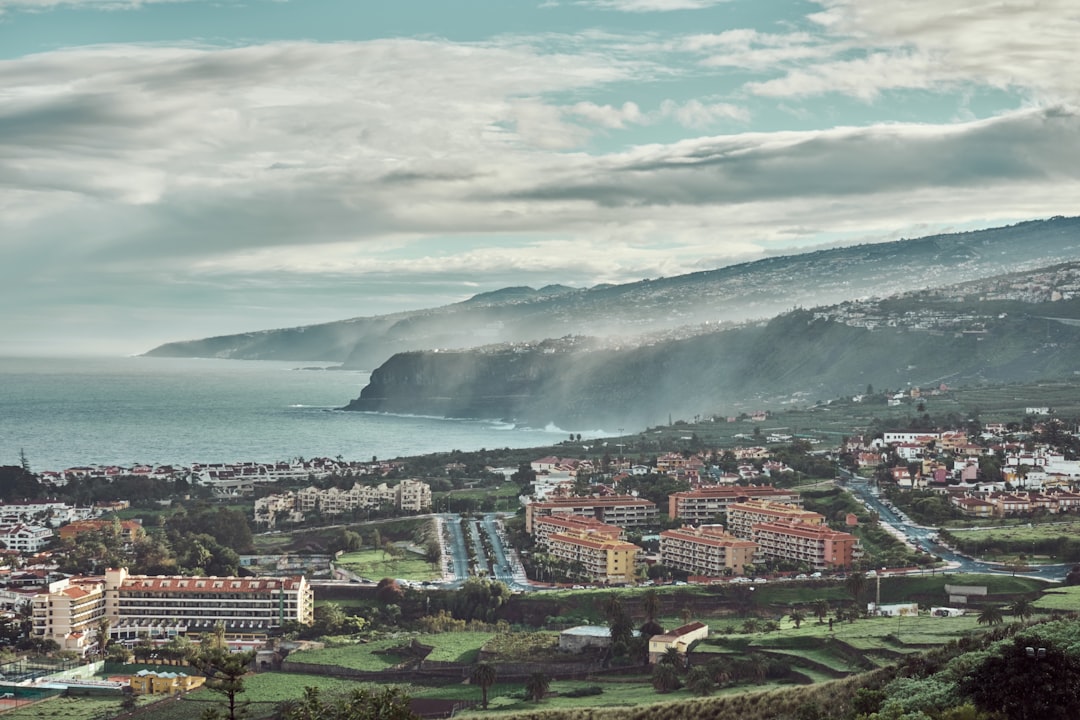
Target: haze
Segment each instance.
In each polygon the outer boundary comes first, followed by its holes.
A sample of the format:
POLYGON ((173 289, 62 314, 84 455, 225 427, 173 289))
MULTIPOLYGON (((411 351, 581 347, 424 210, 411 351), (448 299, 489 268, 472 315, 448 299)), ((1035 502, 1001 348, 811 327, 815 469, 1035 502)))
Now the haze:
POLYGON ((1079 212, 1080 100, 1074 79, 1080 11, 1070 0, 1022 3, 844 0, 777 2, 690 0, 585 0, 359 3, 349 0, 172 2, 93 0, 0 0, 0 285, 2 354, 134 354, 170 340, 294 325, 439 305, 508 285, 588 285, 670 275, 828 244, 872 242, 1079 212))

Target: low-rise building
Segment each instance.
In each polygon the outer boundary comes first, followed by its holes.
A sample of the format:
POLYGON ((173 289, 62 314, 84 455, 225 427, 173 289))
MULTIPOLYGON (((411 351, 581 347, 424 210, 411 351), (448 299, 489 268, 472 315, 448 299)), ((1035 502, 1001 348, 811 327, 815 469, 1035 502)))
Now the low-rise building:
POLYGON ((666 566, 686 571, 690 574, 711 577, 742 573, 745 565, 753 562, 757 547, 756 543, 727 534, 721 526, 703 526, 699 528, 686 527, 662 531, 660 535, 660 562, 666 566))
POLYGON ((145 533, 141 523, 131 520, 99 520, 83 520, 75 521, 61 527, 58 532, 61 539, 74 539, 80 535, 91 532, 99 532, 105 530, 116 531, 126 543, 133 543, 145 533))
POLYGON ((133 693, 137 695, 154 694, 176 694, 189 691, 202 686, 205 681, 205 677, 188 675, 184 673, 169 672, 165 671, 155 672, 143 669, 139 671, 130 678, 130 686, 133 693))
POLYGON ((698 640, 702 640, 708 637, 709 629, 707 625, 695 621, 663 634, 652 636, 649 640, 649 661, 654 664, 660 660, 670 648, 674 648, 680 654, 685 656, 691 644, 698 640))
POLYGON ((52 539, 54 535, 51 529, 42 526, 17 523, 16 524, 0 526, 0 541, 5 549, 28 553, 36 553, 45 548, 52 539))

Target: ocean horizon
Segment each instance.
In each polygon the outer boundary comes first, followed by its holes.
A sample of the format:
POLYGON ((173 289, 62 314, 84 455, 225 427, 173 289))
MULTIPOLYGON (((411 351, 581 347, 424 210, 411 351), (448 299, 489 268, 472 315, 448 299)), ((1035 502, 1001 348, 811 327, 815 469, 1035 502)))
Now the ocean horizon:
MULTIPOLYGON (((40 358, 0 357, 0 465, 16 465, 22 452, 35 472, 87 465, 179 464, 251 461, 268 462, 299 457, 339 457, 357 461, 392 458, 447 451, 544 446, 563 441, 569 434, 555 427, 527 428, 496 420, 467 420, 340 410, 366 386, 370 373, 327 369, 325 363, 141 357, 40 358)), ((604 435, 601 430, 582 437, 604 435)))

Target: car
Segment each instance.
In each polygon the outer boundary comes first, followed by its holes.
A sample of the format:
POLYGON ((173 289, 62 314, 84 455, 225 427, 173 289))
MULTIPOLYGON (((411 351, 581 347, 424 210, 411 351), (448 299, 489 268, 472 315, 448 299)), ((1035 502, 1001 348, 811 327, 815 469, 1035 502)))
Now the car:
POLYGON ((768 582, 769 581, 765 578, 755 578, 753 581, 754 583, 759 584, 768 582))
POLYGON ((582 585, 573 585, 571 589, 578 590, 583 590, 586 588, 582 585))
POLYGON ((743 576, 739 576, 731 579, 731 583, 749 583, 753 581, 751 579, 743 576))
POLYGON ((799 574, 795 576, 796 581, 797 580, 804 580, 809 578, 809 576, 808 575, 803 573, 804 574, 799 574))
POLYGON ((811 578, 818 579, 822 577, 822 573, 820 572, 815 572, 810 575, 811 578))

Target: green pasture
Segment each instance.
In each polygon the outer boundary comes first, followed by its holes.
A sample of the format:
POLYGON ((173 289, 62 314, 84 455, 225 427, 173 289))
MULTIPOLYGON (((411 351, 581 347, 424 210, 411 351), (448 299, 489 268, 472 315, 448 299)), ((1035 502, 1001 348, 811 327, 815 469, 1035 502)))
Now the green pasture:
POLYGON ((448 662, 454 662, 468 664, 474 663, 482 646, 496 635, 492 632, 451 632, 431 635, 423 635, 416 638, 420 643, 435 647, 426 659, 433 661, 448 662))
POLYGON ((414 553, 406 551, 402 557, 394 558, 382 550, 369 549, 344 554, 338 559, 337 564, 363 577, 374 579, 388 577, 411 581, 422 581, 439 579, 442 574, 422 557, 414 553))
POLYGON ((1049 589, 1037 600, 1033 604, 1036 609, 1051 611, 1065 611, 1080 612, 1080 586, 1065 586, 1049 589))
POLYGON ((296 651, 287 656, 289 661, 322 665, 334 665, 362 671, 383 671, 405 660, 407 656, 382 652, 411 643, 411 636, 379 640, 367 643, 341 644, 320 649, 296 651))

